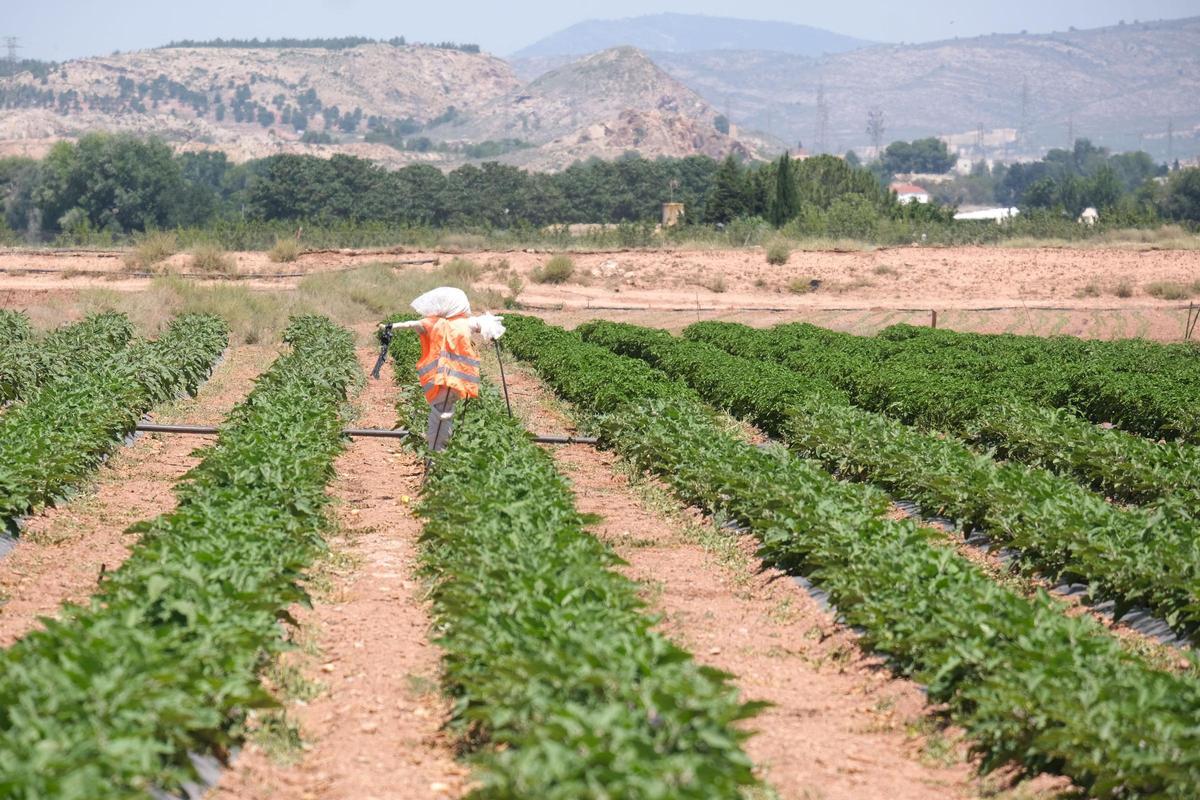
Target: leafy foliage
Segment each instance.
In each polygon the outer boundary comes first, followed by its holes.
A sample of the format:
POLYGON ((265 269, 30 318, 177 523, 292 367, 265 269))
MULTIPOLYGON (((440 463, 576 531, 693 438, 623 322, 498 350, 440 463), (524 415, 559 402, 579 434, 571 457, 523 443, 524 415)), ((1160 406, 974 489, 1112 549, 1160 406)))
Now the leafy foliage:
POLYGON ((11 325, 15 327, 13 338, 0 347, 0 405, 26 397, 42 384, 92 367, 125 347, 133 335, 133 325, 123 314, 104 313, 91 316, 78 323, 61 327, 39 340, 33 339, 24 317, 0 317, 0 326, 11 325))
MULTIPOLYGON (((956 439, 918 431, 887 417, 851 406, 845 395, 814 371, 793 371, 776 365, 733 356, 708 343, 676 339, 660 331, 602 322, 581 326, 581 336, 622 353, 641 358, 693 387, 705 400, 749 420, 787 442, 799 455, 816 459, 843 477, 872 481, 930 510, 959 519, 967 529, 983 528, 993 537, 1020 549, 1024 562, 1055 577, 1087 580, 1094 595, 1115 598, 1118 617, 1132 604, 1145 603, 1157 609, 1172 623, 1193 630, 1200 621, 1200 557, 1196 542, 1196 521, 1187 508, 1174 503, 1151 514, 1118 509, 1069 480, 1018 464, 999 464, 987 455, 977 455, 956 439)), ((714 326, 702 323, 688 332, 700 337, 714 326)))
MULTIPOLYGON (((1193 503, 1200 501, 1200 449, 1183 442, 1160 443, 1121 431, 1097 427, 1073 413, 1074 394, 1095 403, 1094 389, 1106 385, 1110 392, 1122 382, 1150 384, 1135 396, 1148 399, 1179 383, 1197 387, 1194 360, 1189 349, 1143 342, 1107 344, 1005 337, 990 339, 896 325, 874 338, 857 337, 806 325, 781 325, 768 335, 743 326, 710 325, 693 328, 693 335, 744 356, 777 360, 800 374, 816 375, 846 391, 855 404, 928 429, 951 432, 1016 461, 1075 476, 1094 488, 1137 504, 1176 496, 1193 503), (1050 385, 1054 382, 1080 388, 1038 392, 1031 384, 1050 385), (1042 403, 1065 401, 1067 408, 1052 408, 1042 403)), ((1194 401, 1183 392, 1174 392, 1182 407, 1168 416, 1187 419, 1194 401)), ((1140 406, 1121 414, 1123 419, 1135 419, 1140 406)))
MULTIPOLYGON (((322 544, 324 489, 341 442, 339 413, 348 386, 360 376, 351 334, 322 318, 296 318, 284 336, 294 347, 260 378, 255 389, 230 415, 217 442, 179 488, 177 510, 141 526, 142 540, 120 570, 111 573, 89 605, 63 607, 62 618, 31 634, 0 655, 0 795, 21 800, 52 797, 68 800, 145 797, 155 787, 171 791, 195 777, 188 752, 210 752, 223 757, 242 736, 247 710, 274 704, 257 677, 270 657, 285 648, 279 623, 289 605, 307 599, 297 580, 322 544)), ((200 323, 194 320, 185 330, 193 339, 200 323)), ((211 334, 217 324, 203 322, 211 334)))
POLYGON ((1091 796, 1186 798, 1200 790, 1200 742, 1192 721, 1200 695, 1195 679, 1153 671, 1089 619, 1066 617, 1061 607, 1041 593, 1028 601, 997 584, 911 522, 886 519, 886 498, 867 486, 839 483, 807 462, 753 446, 730 435, 683 385, 648 367, 538 321, 509 315, 506 342, 565 398, 600 415, 596 422, 605 444, 664 479, 683 499, 746 524, 761 542, 764 555, 785 567, 801 570, 829 593, 845 623, 862 628, 865 643, 886 656, 894 669, 926 684, 932 700, 946 704, 951 717, 973 737, 987 770, 1015 762, 1025 772, 1050 771, 1068 775, 1091 796))
MULTIPOLYGON (((482 785, 472 796, 494 798, 591 796, 602 785, 606 796, 629 798, 739 797, 739 789, 757 783, 740 743, 748 736, 733 725, 756 712, 760 705, 739 703, 727 675, 695 664, 690 655, 654 632, 633 584, 613 569, 621 563, 611 550, 583 530, 585 521, 573 507, 571 492, 550 459, 506 413, 494 390, 468 406, 449 449, 438 456, 423 493, 422 513, 427 520, 422 538, 424 566, 436 581, 432 593, 445 658, 445 681, 455 701, 454 724, 471 742, 490 744, 476 755, 482 785)), ((411 368, 419 352, 415 336, 400 334, 391 344, 403 393, 399 411, 409 425, 427 411, 411 368)))
MULTIPOLYGON (((193 392, 227 344, 227 330, 223 321, 210 316, 183 316, 158 341, 136 344, 109 357, 85 362, 77 370, 50 380, 0 418, 0 521, 6 522, 42 504, 52 502, 59 493, 83 480, 134 428, 138 420, 154 405, 185 391, 193 392)), ((110 320, 118 329, 129 324, 122 316, 110 320)))
POLYGON ((16 344, 27 340, 33 335, 31 326, 28 317, 22 312, 10 309, 0 309, 0 353, 16 344))
POLYGON ((930 137, 909 142, 901 141, 894 142, 887 147, 882 156, 883 168, 886 174, 891 175, 902 173, 947 173, 955 166, 956 158, 949 152, 945 142, 935 137, 930 137))

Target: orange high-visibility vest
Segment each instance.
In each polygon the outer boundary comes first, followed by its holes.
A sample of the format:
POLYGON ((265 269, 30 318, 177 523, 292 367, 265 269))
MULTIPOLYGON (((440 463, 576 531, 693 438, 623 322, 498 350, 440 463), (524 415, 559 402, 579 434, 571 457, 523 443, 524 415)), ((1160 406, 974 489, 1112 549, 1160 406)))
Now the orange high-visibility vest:
POLYGON ((441 388, 445 387, 456 392, 461 397, 478 397, 480 381, 480 361, 471 339, 471 332, 466 314, 453 317, 429 317, 422 319, 421 337, 422 355, 416 366, 420 384, 425 388, 425 396, 431 403, 441 388))

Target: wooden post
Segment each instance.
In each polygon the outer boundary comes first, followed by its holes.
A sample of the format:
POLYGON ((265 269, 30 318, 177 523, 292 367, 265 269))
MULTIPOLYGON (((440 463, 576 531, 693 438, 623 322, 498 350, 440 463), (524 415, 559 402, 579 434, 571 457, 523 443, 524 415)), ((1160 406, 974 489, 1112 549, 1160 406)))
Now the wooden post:
POLYGON ((932 330, 937 328, 937 310, 931 310, 931 326, 932 330))

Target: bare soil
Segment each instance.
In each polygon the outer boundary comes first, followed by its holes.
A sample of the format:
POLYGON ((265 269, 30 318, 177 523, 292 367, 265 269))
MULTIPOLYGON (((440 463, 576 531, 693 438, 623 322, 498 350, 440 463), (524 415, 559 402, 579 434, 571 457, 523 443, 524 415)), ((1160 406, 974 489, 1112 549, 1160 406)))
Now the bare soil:
MULTIPOLYGON (((67 503, 35 515, 28 522, 15 549, 0 561, 0 647, 9 645, 38 625, 39 616, 52 615, 63 602, 84 602, 95 590, 101 570, 115 570, 125 559, 138 538, 125 529, 137 522, 171 511, 177 503, 172 490, 180 478, 199 461, 193 451, 216 437, 144 434, 127 447, 119 449, 100 470, 95 481, 67 503)), ((231 350, 195 396, 158 409, 152 416, 157 422, 215 424, 250 390, 253 378, 262 371, 275 353, 272 347, 245 347, 231 350)))
MULTIPOLYGON (((932 724, 928 705, 916 684, 896 678, 857 646, 857 637, 838 623, 789 577, 757 560, 752 541, 713 531, 711 522, 675 506, 660 488, 632 484, 613 455, 581 444, 550 449, 559 467, 571 482, 580 511, 604 517, 592 531, 610 544, 629 563, 625 574, 642 584, 644 597, 662 617, 661 631, 691 651, 700 663, 732 672, 745 700, 767 700, 774 705, 748 724, 756 732, 746 747, 762 777, 784 798, 856 799, 861 798, 962 798, 979 796, 985 790, 955 733, 932 724)), ((572 422, 536 377, 521 365, 506 365, 514 408, 530 430, 549 433, 574 433, 572 422)), ((1051 784, 1043 780, 1023 788, 1037 797, 1051 784)))
MULTIPOLYGON (((1200 249, 1171 250, 1132 246, 1107 248, 907 247, 846 251, 796 251, 784 266, 767 265, 763 250, 642 250, 570 254, 577 268, 571 282, 560 285, 533 284, 530 274, 552 254, 532 251, 429 252, 403 249, 322 251, 305 254, 292 264, 272 264, 263 252, 233 253, 240 273, 315 273, 400 260, 467 258, 485 270, 480 284, 508 295, 507 282, 515 278, 525 283, 518 301, 555 322, 570 325, 599 316, 678 329, 698 319, 729 319, 759 326, 800 319, 842 330, 865 334, 894 323, 930 324, 932 311, 938 311, 938 325, 963 330, 1075 335, 1102 338, 1141 336, 1163 340, 1179 339, 1184 329, 1187 300, 1161 300, 1146 293, 1150 283, 1171 282, 1189 286, 1200 277, 1200 249), (818 289, 797 295, 791 287, 807 287, 812 280, 820 281, 818 289), (1130 291, 1127 297, 1117 296, 1122 284, 1130 291)), ((120 251, 36 251, 0 249, 0 306, 15 307, 38 298, 95 286, 124 291, 144 291, 151 279, 124 275, 120 251), (22 273, 23 269, 51 270, 52 274, 22 273)), ((298 279, 256 279, 240 283, 260 292, 294 289, 298 279)), ((156 269, 179 272, 188 270, 189 255, 180 252, 156 269)))
MULTIPOLYGON (((462 796, 468 788, 468 769, 454 760, 452 739, 441 730, 449 714, 448 702, 438 694, 440 651, 430 641, 430 621, 417 568, 416 540, 422 525, 410 509, 420 491, 421 463, 389 439, 355 439, 338 459, 332 493, 336 500, 337 533, 330 542, 331 554, 309 586, 317 595, 313 609, 295 609, 307 648, 287 660, 319 694, 307 701, 291 697, 286 713, 304 741, 300 752, 279 752, 259 737, 249 744, 212 794, 213 800, 369 800, 407 800, 462 796)), ((362 426, 391 427, 395 422, 393 381, 389 364, 379 381, 369 381, 357 400, 362 426)), ((365 370, 372 366, 377 352, 364 348, 359 354, 365 370)))

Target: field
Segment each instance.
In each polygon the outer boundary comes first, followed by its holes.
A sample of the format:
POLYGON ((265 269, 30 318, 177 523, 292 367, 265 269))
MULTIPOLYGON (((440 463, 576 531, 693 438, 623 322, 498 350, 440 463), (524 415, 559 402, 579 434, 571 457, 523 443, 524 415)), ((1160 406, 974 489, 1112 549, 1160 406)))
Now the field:
POLYGON ((0 798, 194 797, 228 800, 336 798, 1001 798, 1191 798, 1200 795, 1200 664, 1193 651, 1200 627, 1200 363, 1185 338, 1192 295, 1200 303, 1200 250, 1115 241, 1098 248, 798 248, 772 267, 761 249, 574 252, 487 251, 464 246, 451 251, 319 251, 281 262, 265 253, 170 253, 144 264, 123 251, 0 251, 0 527, 0 782, 0 798), (380 352, 375 324, 407 317, 412 296, 447 283, 507 316, 502 352, 481 348, 484 395, 463 409, 450 448, 427 463, 422 439, 346 438, 343 427, 423 430, 427 406, 416 386, 417 337, 397 332, 379 380, 366 377, 380 352), (138 421, 219 426, 217 434, 134 433, 138 421), (535 444, 527 433, 594 436, 597 444, 535 444))

